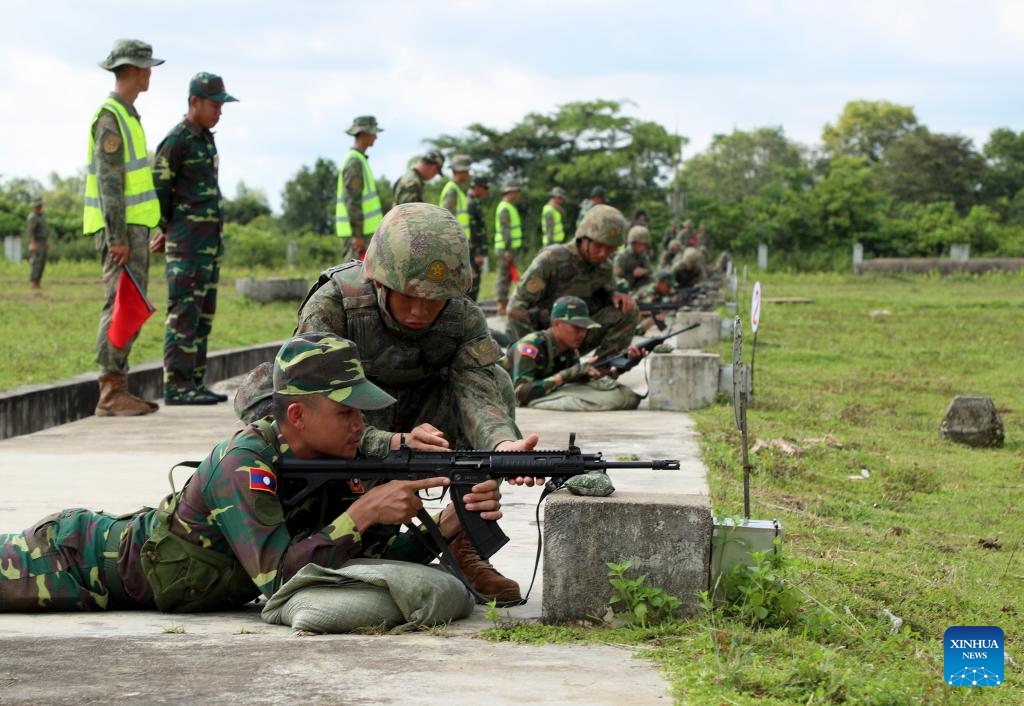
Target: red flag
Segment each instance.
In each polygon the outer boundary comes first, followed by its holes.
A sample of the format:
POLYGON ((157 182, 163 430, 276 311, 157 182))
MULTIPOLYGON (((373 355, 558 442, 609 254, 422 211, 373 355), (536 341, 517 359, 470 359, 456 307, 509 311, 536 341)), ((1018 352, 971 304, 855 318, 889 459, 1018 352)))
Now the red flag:
POLYGON ((519 275, 518 270, 515 263, 510 263, 509 267, 510 277, 511 282, 515 283, 519 281, 519 275))
POLYGON ((112 345, 118 348, 123 348, 127 343, 141 328, 143 324, 154 312, 155 308, 142 292, 137 280, 126 266, 122 271, 119 282, 114 304, 111 322, 107 336, 112 345))

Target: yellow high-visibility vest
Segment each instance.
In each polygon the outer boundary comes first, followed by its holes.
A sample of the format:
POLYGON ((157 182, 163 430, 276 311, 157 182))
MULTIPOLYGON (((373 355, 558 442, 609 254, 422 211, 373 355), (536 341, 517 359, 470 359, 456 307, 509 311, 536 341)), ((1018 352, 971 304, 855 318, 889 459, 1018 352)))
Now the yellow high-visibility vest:
POLYGON ((138 118, 128 112, 124 105, 112 97, 108 97, 96 112, 90 126, 84 200, 83 233, 89 236, 107 227, 101 208, 99 190, 94 159, 95 140, 92 128, 103 110, 108 110, 116 117, 122 139, 125 171, 124 189, 126 210, 125 219, 127 224, 155 228, 160 222, 160 208, 154 185, 144 132, 138 118))
POLYGON ((453 214, 466 233, 467 239, 470 237, 470 222, 468 210, 468 198, 459 185, 453 181, 449 181, 445 185, 441 193, 439 202, 439 206, 443 207, 448 197, 448 194, 453 191, 456 193, 456 207, 453 214))
POLYGON ((513 204, 503 200, 499 203, 495 213, 495 227, 494 246, 496 251, 505 251, 505 244, 502 236, 501 217, 502 212, 507 211, 509 214, 510 236, 510 245, 512 250, 519 250, 522 246, 522 231, 519 212, 513 204))
POLYGON ((546 203, 542 210, 542 233, 544 236, 544 245, 548 244, 546 238, 546 234, 544 231, 544 225, 546 225, 548 213, 552 214, 554 220, 553 239, 553 243, 562 243, 565 239, 565 234, 561 211, 549 203, 546 203))
MULTIPOLYGON (((372 235, 383 219, 382 207, 371 168, 364 154, 356 149, 350 149, 346 156, 345 165, 351 159, 357 159, 361 164, 363 173, 361 206, 363 217, 363 231, 364 237, 372 235)), ((346 205, 344 199, 343 167, 338 179, 336 210, 336 233, 338 237, 347 238, 352 236, 352 230, 346 205)))

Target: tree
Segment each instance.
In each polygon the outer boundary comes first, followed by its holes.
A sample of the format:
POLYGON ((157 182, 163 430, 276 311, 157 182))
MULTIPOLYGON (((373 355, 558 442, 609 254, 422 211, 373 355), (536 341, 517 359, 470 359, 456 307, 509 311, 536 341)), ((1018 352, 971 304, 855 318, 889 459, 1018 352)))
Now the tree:
POLYGON ((884 212, 886 201, 884 195, 877 190, 874 170, 866 157, 837 156, 828 165, 828 173, 813 186, 812 197, 816 208, 818 229, 823 243, 833 247, 850 244, 859 241, 876 253, 885 253, 889 243, 879 242, 877 236, 878 220, 884 212))
POLYGON ((912 132, 919 126, 912 107, 902 106, 885 101, 873 101, 857 100, 847 103, 835 126, 828 124, 823 127, 822 138, 826 155, 831 158, 838 156, 863 157, 874 163, 881 161, 890 145, 912 132))
POLYGON ((880 179, 883 190, 899 201, 925 203, 952 202, 961 215, 966 215, 976 202, 984 167, 984 161, 974 148, 971 140, 963 136, 932 133, 922 127, 894 142, 887 148, 880 179))
POLYGON ((981 198, 986 203, 993 203, 1001 199, 1012 201, 1024 188, 1024 132, 1017 133, 1007 128, 1000 128, 993 131, 983 149, 983 154, 986 160, 986 169, 982 179, 981 198))
POLYGON ((318 234, 331 235, 335 234, 335 216, 338 172, 336 164, 332 160, 319 157, 312 168, 303 166, 292 179, 286 182, 282 194, 282 223, 288 230, 299 230, 306 229, 318 234))
POLYGON ((676 155, 686 139, 671 134, 658 124, 623 115, 621 102, 606 100, 566 103, 550 114, 530 113, 506 132, 478 124, 471 124, 462 136, 444 135, 428 142, 443 151, 468 155, 473 161, 473 170, 499 183, 508 177, 524 180, 520 209, 528 242, 539 243, 540 211, 554 185, 562 186, 569 194, 566 205, 567 219, 570 224, 575 220, 579 201, 588 196, 592 188, 599 185, 605 187, 608 202, 628 214, 637 206, 661 201, 664 182, 670 177, 676 155))
POLYGON ((270 216, 272 212, 266 195, 261 189, 248 187, 242 180, 238 182, 235 198, 230 200, 225 199, 222 203, 222 207, 225 221, 244 225, 261 216, 270 216))

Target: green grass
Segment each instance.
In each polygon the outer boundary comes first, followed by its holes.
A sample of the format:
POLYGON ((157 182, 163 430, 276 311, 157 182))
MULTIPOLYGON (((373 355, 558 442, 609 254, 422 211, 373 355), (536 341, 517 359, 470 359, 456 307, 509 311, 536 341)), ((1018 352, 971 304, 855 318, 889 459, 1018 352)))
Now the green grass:
MULTIPOLYGON (((25 385, 43 383, 98 370, 95 360, 96 335, 103 293, 98 262, 57 262, 48 264, 42 282, 42 292, 28 289, 28 263, 13 264, 2 260, 0 264, 0 340, 5 341, 5 355, 0 358, 0 390, 9 390, 25 385)), ((276 302, 264 305, 245 300, 235 291, 235 280, 240 277, 281 276, 305 277, 311 284, 319 273, 294 271, 270 273, 223 269, 218 295, 218 307, 209 343, 210 351, 246 346, 287 338, 294 329, 298 302, 276 302)), ((162 360, 164 325, 167 292, 162 260, 155 257, 150 269, 149 295, 157 311, 144 326, 132 350, 130 361, 133 365, 162 360)), ((494 274, 488 272, 483 289, 485 295, 493 298, 494 274)))
MULTIPOLYGON (((752 516, 782 521, 790 583, 799 589, 805 602, 799 619, 782 628, 758 629, 710 610, 697 619, 641 630, 500 625, 487 633, 492 640, 613 642, 634 645, 663 668, 679 703, 778 704, 836 703, 877 704, 962 703, 1024 703, 1024 604, 1024 544, 1011 559, 1014 547, 1024 539, 1024 519, 1020 511, 1024 481, 1024 399, 1019 362, 1024 316, 1024 276, 879 278, 832 275, 764 275, 764 297, 809 297, 813 304, 764 304, 757 346, 754 397, 748 415, 749 440, 789 439, 805 449, 799 456, 768 449, 752 455, 752 516), (947 687, 943 681, 943 632, 951 625, 997 625, 1005 631, 1006 649, 1018 666, 1008 665, 1003 686, 976 690, 947 687), (949 403, 958 393, 993 397, 1007 433, 1004 448, 972 449, 941 440, 937 429, 949 403), (982 538, 999 538, 1002 549, 981 548, 982 538), (895 631, 885 609, 903 620, 895 631), (829 434, 833 443, 808 441, 829 434), (850 480, 868 468, 870 478, 850 480)), ((743 509, 740 439, 731 407, 720 404, 695 413, 716 516, 741 517, 743 509)), ((731 345, 721 345, 722 360, 731 360, 731 345)), ((752 338, 748 332, 744 346, 749 363, 752 338)))

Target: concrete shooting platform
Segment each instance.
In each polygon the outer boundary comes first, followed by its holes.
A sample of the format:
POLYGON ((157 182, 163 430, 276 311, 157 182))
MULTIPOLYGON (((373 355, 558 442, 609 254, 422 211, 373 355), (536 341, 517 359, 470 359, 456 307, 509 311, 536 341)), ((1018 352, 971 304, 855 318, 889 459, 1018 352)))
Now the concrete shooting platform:
MULTIPOLYGON (((441 630, 393 636, 361 635, 294 636, 290 628, 263 623, 257 606, 229 613, 175 615, 149 611, 72 613, 0 614, 0 704, 157 703, 235 703, 514 704, 538 702, 577 704, 643 704, 672 702, 665 681, 653 664, 638 657, 640 650, 613 646, 550 645, 536 646, 483 641, 474 635, 491 624, 482 608, 441 630)), ((131 418, 88 418, 0 442, 0 532, 20 531, 47 514, 69 506, 123 513, 156 503, 169 492, 168 469, 178 461, 203 459, 213 446, 241 426, 229 403, 205 407, 163 407, 156 414, 131 418)), ((523 433, 538 432, 542 449, 564 449, 572 431, 584 453, 603 452, 608 461, 624 457, 680 459, 680 471, 619 470, 610 474, 619 493, 697 496, 706 506, 708 491, 691 418, 680 412, 645 411, 566 413, 521 409, 516 418, 523 433)), ((498 569, 528 589, 537 548, 536 488, 508 487, 504 492, 502 526, 512 541, 492 559, 498 569)), ((541 618, 543 566, 526 605, 501 611, 506 618, 531 621, 541 618)), ((238 377, 213 386, 231 395, 238 377)), ((634 369, 628 382, 644 390, 642 373, 634 369)), ((175 475, 179 488, 190 472, 182 468, 175 475)))

